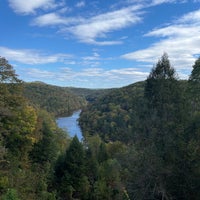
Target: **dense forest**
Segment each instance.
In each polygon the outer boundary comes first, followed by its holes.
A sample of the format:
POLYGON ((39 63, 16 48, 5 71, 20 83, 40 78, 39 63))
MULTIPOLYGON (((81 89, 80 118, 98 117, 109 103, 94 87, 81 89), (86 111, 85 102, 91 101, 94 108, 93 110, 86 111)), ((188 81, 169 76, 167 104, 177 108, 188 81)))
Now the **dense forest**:
POLYGON ((175 199, 179 200, 200 199, 200 84, 200 58, 198 58, 193 66, 193 69, 188 81, 179 81, 175 70, 171 65, 167 55, 165 53, 158 62, 152 69, 146 81, 138 83, 122 88, 118 89, 90 104, 81 114, 80 123, 86 140, 91 137, 100 136, 102 140, 106 145, 108 150, 115 145, 121 142, 121 146, 125 146, 125 151, 121 152, 117 147, 114 157, 121 169, 120 173, 122 184, 126 189, 130 199, 141 200, 168 200, 175 199))
POLYGON ((26 98, 35 105, 38 105, 40 109, 41 108, 46 110, 51 113, 55 114, 57 116, 66 115, 70 115, 74 111, 79 109, 86 105, 86 101, 84 96, 74 94, 69 88, 61 87, 50 85, 40 82, 32 82, 30 83, 24 83, 24 88, 23 93, 26 98))
POLYGON ((200 200, 200 64, 200 58, 194 63, 192 72, 188 80, 180 81, 166 54, 164 54, 151 71, 147 80, 118 89, 102 90, 90 90, 77 88, 61 88, 41 83, 24 83, 19 79, 13 68, 5 58, 0 57, 0 199, 8 200, 95 200, 200 200), (80 123, 84 136, 84 141, 79 141, 77 137, 70 139, 65 132, 58 128, 55 122, 55 115, 66 114, 72 112, 78 108, 82 108, 80 123))
POLYGON ((45 83, 36 81, 36 82, 25 83, 24 81, 23 86, 23 94, 32 104, 36 106, 37 105, 39 109, 44 109, 50 113, 55 115, 56 116, 62 116, 62 115, 66 116, 70 115, 76 110, 78 110, 86 106, 88 101, 89 102, 94 102, 97 98, 106 94, 113 90, 111 89, 92 89, 80 88, 66 87, 62 87, 51 85, 49 85, 45 83))
POLYGON ((58 128, 55 122, 55 115, 75 110, 85 105, 85 99, 93 101, 101 94, 96 90, 83 90, 77 89, 76 92, 81 93, 81 97, 78 97, 67 89, 59 88, 55 86, 51 86, 41 83, 23 83, 18 77, 13 68, 5 58, 0 57, 0 199, 5 200, 33 200, 78 199, 100 199, 120 197, 124 195, 125 189, 118 185, 107 188, 107 183, 112 181, 113 184, 120 183, 119 178, 119 173, 116 168, 116 160, 108 159, 106 147, 99 137, 95 137, 88 140, 87 144, 79 141, 76 136, 71 140, 64 131, 58 128), (61 95, 59 96, 54 98, 64 104, 53 103, 53 95, 61 95), (66 102, 77 103, 78 104, 67 104, 71 109, 65 110, 66 102), (62 108, 57 114, 55 108, 62 108))

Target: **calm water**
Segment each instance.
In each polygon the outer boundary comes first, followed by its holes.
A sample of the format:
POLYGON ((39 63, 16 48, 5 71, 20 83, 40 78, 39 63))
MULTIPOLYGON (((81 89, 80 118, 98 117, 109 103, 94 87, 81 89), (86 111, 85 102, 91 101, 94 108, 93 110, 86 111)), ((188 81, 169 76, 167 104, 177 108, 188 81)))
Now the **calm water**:
POLYGON ((78 111, 75 111, 71 116, 67 117, 63 117, 57 118, 56 122, 57 122, 58 127, 59 127, 68 132, 70 136, 70 137, 74 137, 76 134, 78 138, 81 142, 82 136, 82 132, 79 125, 78 124, 78 120, 80 116, 81 110, 78 111))

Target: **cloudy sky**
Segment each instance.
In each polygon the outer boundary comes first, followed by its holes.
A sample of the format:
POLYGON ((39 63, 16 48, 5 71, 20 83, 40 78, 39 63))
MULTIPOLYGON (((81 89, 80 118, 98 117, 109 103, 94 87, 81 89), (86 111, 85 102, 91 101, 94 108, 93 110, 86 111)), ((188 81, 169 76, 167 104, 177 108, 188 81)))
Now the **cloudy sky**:
POLYGON ((175 67, 180 79, 187 79, 192 70, 192 66, 200 54, 200 0, 25 0, 2 0, 0 3, 0 56, 6 58, 13 66, 20 78, 25 81, 41 81, 51 84, 62 86, 68 86, 92 88, 102 88, 121 87, 138 81, 145 80, 151 69, 157 62, 164 52, 168 54, 171 64, 175 67))

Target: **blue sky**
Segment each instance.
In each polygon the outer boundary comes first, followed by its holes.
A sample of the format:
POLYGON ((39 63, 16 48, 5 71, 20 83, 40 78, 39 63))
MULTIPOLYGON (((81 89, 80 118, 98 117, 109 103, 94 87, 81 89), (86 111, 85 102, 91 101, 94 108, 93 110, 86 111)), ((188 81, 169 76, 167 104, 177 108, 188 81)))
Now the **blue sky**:
POLYGON ((157 62, 164 52, 168 53, 172 66, 174 66, 180 79, 187 79, 192 69, 194 62, 200 54, 200 0, 87 0, 2 0, 0 3, 0 25, 1 29, 0 38, 0 56, 6 58, 12 65, 21 79, 28 82, 33 81, 42 81, 52 85, 94 88, 108 88, 125 86, 138 81, 145 80, 152 68, 157 62))

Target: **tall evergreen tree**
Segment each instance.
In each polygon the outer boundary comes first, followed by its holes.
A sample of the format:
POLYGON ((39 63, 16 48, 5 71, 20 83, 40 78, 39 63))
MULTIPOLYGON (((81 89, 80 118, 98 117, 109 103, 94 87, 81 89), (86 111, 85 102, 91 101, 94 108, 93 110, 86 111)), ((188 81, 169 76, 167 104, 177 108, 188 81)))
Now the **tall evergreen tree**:
POLYGON ((85 175, 85 153, 83 147, 83 146, 79 141, 77 137, 78 136, 75 136, 66 152, 66 154, 63 160, 57 168, 55 173, 57 181, 58 186, 58 190, 62 199, 71 199, 76 198, 87 199, 88 192, 89 188, 89 183, 88 179, 85 175))
POLYGON ((170 104, 177 101, 177 95, 179 95, 177 89, 178 84, 177 77, 175 70, 171 65, 167 55, 165 52, 158 62, 156 66, 157 67, 154 67, 150 73, 150 74, 146 81, 145 87, 145 91, 144 93, 148 103, 148 107, 151 109, 155 109, 156 110, 158 115, 164 115, 163 111, 164 109, 168 110, 170 107, 169 103, 170 104))
POLYGON ((195 62, 194 66, 193 64, 193 69, 191 74, 189 78, 189 81, 196 83, 200 83, 200 56, 195 62))
POLYGON ((183 164, 187 166, 187 172, 185 169, 185 174, 188 185, 187 186, 187 194, 185 191, 185 194, 186 198, 191 199, 199 199, 200 197, 200 189, 199 191, 200 185, 200 159, 199 155, 200 151, 200 120, 199 122, 200 116, 200 56, 195 62, 193 66, 193 69, 189 78, 188 84, 188 88, 187 95, 188 93, 189 111, 189 118, 185 135, 185 139, 187 143, 187 147, 185 155, 187 161, 183 164))
POLYGON ((173 178, 175 179, 175 169, 180 169, 176 162, 182 159, 181 150, 182 146, 182 136, 184 131, 183 122, 183 112, 182 114, 183 105, 181 91, 175 70, 171 65, 166 53, 165 52, 151 72, 146 81, 144 93, 146 104, 146 109, 144 109, 144 113, 141 113, 144 119, 143 124, 142 133, 140 137, 142 139, 138 148, 141 153, 141 159, 138 160, 146 166, 151 166, 146 173, 145 178, 141 174, 141 178, 138 179, 142 192, 146 191, 146 194, 142 194, 147 198, 162 199, 168 199, 172 198, 176 189, 169 187, 173 178))
POLYGON ((200 111, 200 56, 195 62, 194 66, 193 64, 193 69, 189 78, 189 89, 188 93, 190 94, 189 97, 191 101, 191 109, 192 113, 198 111, 200 111))
POLYGON ((165 143, 169 145, 173 143, 173 137, 175 137, 176 125, 181 123, 182 117, 182 105, 181 94, 179 84, 175 70, 171 65, 166 53, 165 52, 158 62, 156 66, 152 70, 149 76, 146 81, 144 95, 147 103, 146 124, 146 131, 154 141, 156 146, 162 148, 158 150, 160 151, 162 149, 163 154, 165 143))

